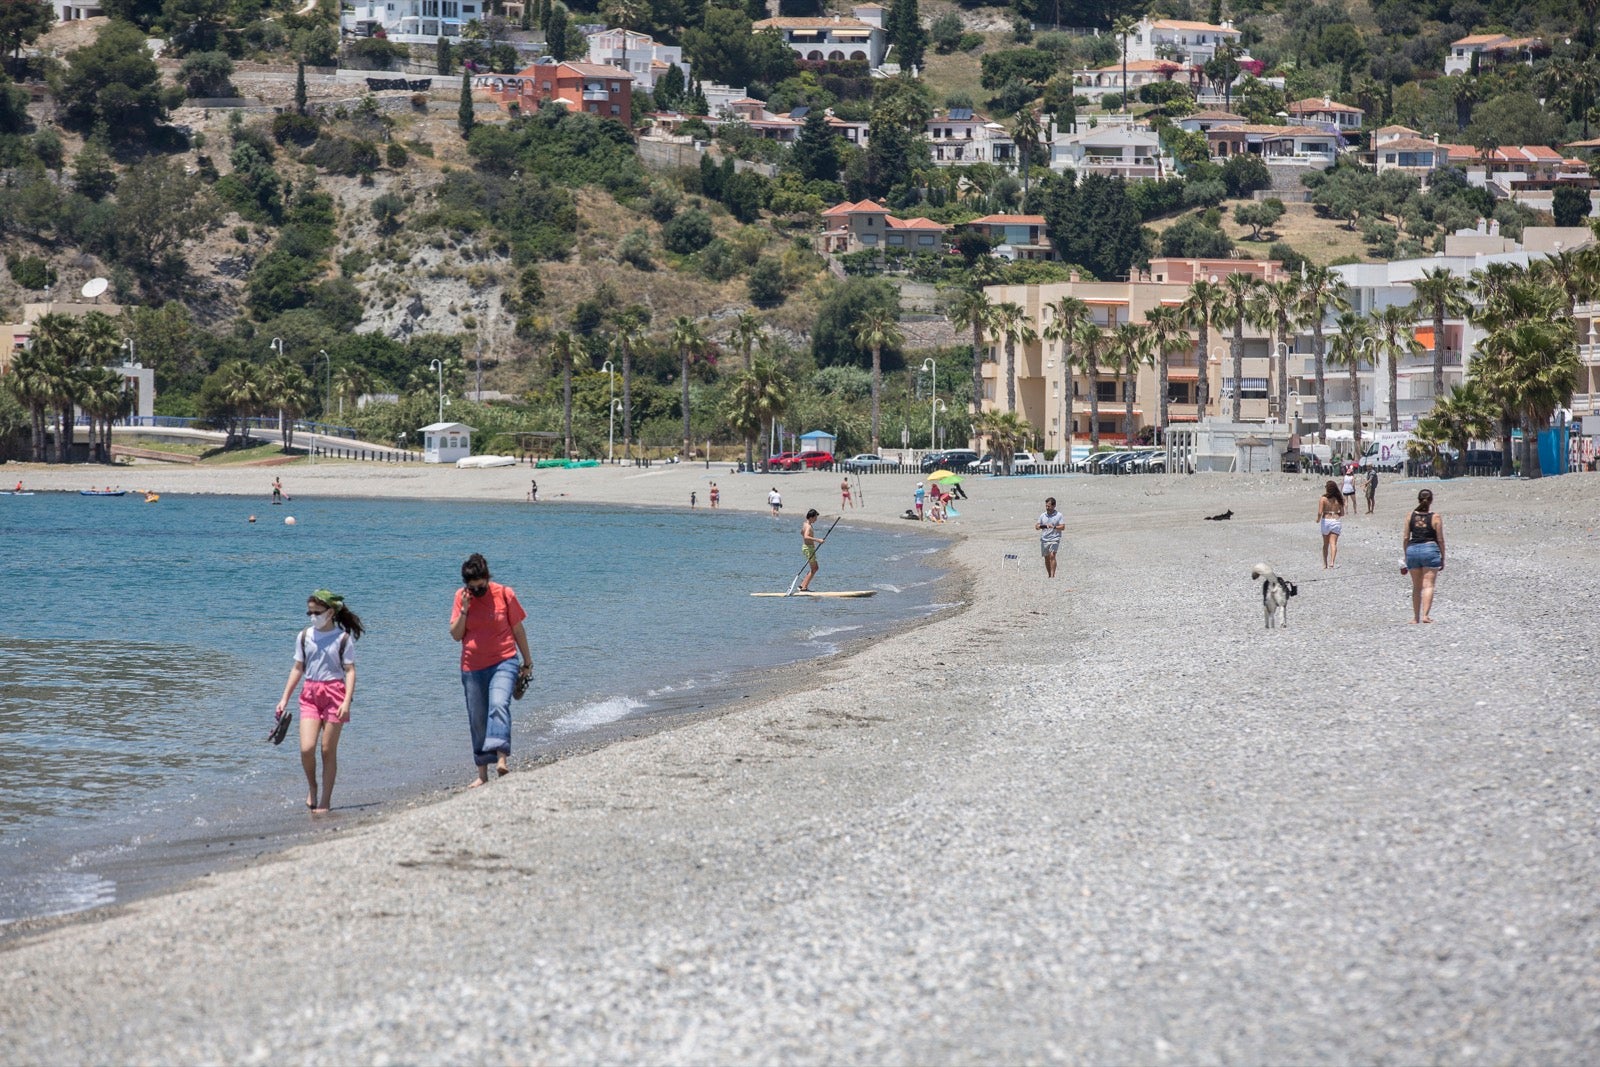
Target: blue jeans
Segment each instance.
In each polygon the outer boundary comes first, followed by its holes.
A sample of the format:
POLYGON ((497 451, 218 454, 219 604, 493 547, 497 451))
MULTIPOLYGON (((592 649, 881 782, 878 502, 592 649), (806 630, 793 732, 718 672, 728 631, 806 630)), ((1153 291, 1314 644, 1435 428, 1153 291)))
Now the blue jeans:
POLYGON ((482 767, 495 763, 501 755, 509 756, 511 751, 511 727, 510 708, 514 684, 520 667, 520 660, 515 655, 491 667, 461 673, 466 702, 475 765, 482 767))

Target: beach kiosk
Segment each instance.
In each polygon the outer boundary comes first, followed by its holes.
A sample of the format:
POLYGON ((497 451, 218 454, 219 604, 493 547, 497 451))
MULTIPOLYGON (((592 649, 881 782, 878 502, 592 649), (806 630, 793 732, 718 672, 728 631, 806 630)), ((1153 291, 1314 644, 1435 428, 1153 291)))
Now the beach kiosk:
POLYGON ((813 451, 821 451, 833 453, 836 447, 836 436, 819 430, 802 434, 800 440, 802 450, 813 451))
POLYGON ((470 436, 475 430, 464 424, 452 422, 439 422, 421 428, 419 432, 423 439, 423 461, 429 463, 453 463, 471 454, 470 436))

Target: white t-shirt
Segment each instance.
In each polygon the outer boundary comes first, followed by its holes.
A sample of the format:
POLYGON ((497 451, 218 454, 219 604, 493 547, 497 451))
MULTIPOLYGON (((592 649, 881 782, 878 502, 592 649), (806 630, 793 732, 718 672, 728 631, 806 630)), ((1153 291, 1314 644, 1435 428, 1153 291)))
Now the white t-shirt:
POLYGON ((781 497, 778 491, 774 489, 769 493, 768 500, 769 506, 776 507, 781 507, 781 497))
POLYGON ((1062 530, 1055 525, 1064 523, 1064 516, 1059 512, 1052 513, 1046 512, 1040 514, 1037 523, 1045 528, 1041 531, 1041 543, 1047 545, 1060 543, 1062 536, 1062 530))
POLYGON ((344 681, 344 665, 354 663, 354 643, 346 632, 336 626, 323 633, 313 626, 305 629, 296 637, 294 661, 305 666, 305 681, 344 681))

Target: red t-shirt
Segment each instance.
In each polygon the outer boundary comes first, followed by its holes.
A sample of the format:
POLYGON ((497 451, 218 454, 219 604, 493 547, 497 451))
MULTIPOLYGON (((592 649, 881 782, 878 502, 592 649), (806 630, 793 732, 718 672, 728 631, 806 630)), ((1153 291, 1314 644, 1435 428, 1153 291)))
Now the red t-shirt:
MULTIPOLYGON (((512 588, 490 581, 486 594, 474 599, 467 616, 467 624, 462 643, 461 670, 474 671, 494 666, 516 655, 518 651, 512 628, 526 618, 526 613, 512 588)), ((461 614, 463 599, 469 597, 464 588, 457 590, 451 621, 452 627, 461 614)))

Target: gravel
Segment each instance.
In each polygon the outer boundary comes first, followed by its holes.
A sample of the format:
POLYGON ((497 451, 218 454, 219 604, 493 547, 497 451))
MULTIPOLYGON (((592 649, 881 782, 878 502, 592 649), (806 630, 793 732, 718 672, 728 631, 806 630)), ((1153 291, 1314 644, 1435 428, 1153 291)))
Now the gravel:
MULTIPOLYGON (((950 554, 967 572, 967 609, 820 667, 812 684, 777 701, 607 748, 366 826, 330 830, 324 840, 150 900, 13 937, 0 948, 0 1062, 480 1063, 1451 1062, 1586 1062, 1600 1054, 1600 852, 1595 785, 1600 769, 1593 606, 1600 597, 1600 477, 1582 474, 1534 483, 1434 483, 1450 546, 1432 626, 1409 626, 1409 581, 1398 576, 1400 527, 1414 484, 1385 482, 1378 515, 1347 518, 1338 568, 1322 572, 1313 517, 1319 482, 1286 476, 972 480, 950 554), (1030 525, 1046 492, 1061 498, 1069 522, 1059 580, 1045 580, 1030 525), (1264 559, 1301 586, 1284 630, 1265 632, 1250 565, 1264 559), (1231 506, 1232 523, 1200 521, 1231 506)), ((679 500, 694 470, 648 481, 613 479, 617 499, 679 500)), ((831 493, 836 475, 786 479, 785 498, 831 493)), ((900 479, 874 478, 872 500, 886 515, 900 479)))

